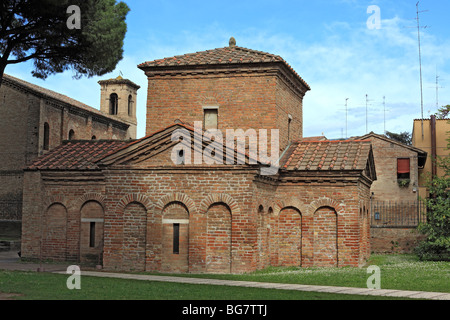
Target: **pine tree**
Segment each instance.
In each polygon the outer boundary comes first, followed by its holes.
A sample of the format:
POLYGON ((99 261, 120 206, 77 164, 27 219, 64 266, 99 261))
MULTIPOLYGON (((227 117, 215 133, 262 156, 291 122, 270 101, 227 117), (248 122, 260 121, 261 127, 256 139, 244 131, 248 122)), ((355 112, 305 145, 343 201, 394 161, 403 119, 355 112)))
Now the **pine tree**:
POLYGON ((0 8, 0 83, 7 65, 20 63, 29 60, 34 62, 33 76, 44 79, 50 75, 72 69, 75 73, 74 77, 102 75, 113 71, 123 56, 123 42, 127 28, 125 20, 130 8, 125 3, 112 0, 1 0, 0 8), (67 9, 76 5, 78 17, 67 9), (72 27, 73 19, 77 23, 72 27))

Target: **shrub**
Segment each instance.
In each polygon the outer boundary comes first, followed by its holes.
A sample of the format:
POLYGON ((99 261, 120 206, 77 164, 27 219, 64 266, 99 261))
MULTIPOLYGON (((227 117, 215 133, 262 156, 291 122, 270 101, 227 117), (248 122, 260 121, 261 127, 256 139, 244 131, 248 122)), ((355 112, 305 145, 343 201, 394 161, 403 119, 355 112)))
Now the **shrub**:
POLYGON ((445 169, 445 173, 443 177, 435 177, 432 179, 428 179, 427 186, 430 193, 430 197, 424 200, 427 210, 427 222, 423 224, 419 225, 419 231, 426 235, 426 239, 416 248, 416 252, 421 260, 450 260, 450 199, 449 195, 450 185, 450 174, 449 165, 450 159, 446 158, 440 162, 440 166, 445 169))

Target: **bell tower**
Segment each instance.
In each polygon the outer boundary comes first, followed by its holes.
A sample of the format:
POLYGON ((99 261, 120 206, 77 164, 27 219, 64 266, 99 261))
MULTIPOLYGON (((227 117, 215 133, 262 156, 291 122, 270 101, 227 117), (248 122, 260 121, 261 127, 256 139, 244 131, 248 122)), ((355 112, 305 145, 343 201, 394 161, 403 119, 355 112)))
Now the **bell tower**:
POLYGON ((101 95, 100 110, 109 115, 120 118, 120 120, 124 121, 130 124, 128 131, 128 138, 135 139, 137 135, 137 119, 136 115, 137 97, 137 91, 141 87, 127 79, 123 79, 121 75, 116 78, 107 80, 102 80, 98 82, 101 87, 101 95))

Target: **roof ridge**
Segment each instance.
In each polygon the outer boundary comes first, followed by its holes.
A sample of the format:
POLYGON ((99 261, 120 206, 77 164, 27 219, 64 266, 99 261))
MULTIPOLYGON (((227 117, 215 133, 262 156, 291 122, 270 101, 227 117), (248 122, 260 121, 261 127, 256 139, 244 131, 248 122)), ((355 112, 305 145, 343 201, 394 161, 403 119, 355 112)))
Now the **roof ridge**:
POLYGON ((61 93, 30 82, 11 75, 5 73, 3 76, 3 83, 6 83, 8 81, 12 82, 16 85, 32 92, 37 95, 42 95, 50 99, 56 100, 82 110, 94 113, 99 116, 101 116, 117 122, 125 123, 121 119, 113 117, 106 113, 98 109, 88 105, 78 100, 61 93))
POLYGON ((235 64, 276 63, 280 63, 285 67, 310 91, 310 87, 306 82, 281 56, 267 52, 238 46, 224 47, 211 49, 167 57, 148 61, 138 64, 138 68, 144 70, 148 68, 187 66, 197 65, 198 66, 214 65, 235 64))

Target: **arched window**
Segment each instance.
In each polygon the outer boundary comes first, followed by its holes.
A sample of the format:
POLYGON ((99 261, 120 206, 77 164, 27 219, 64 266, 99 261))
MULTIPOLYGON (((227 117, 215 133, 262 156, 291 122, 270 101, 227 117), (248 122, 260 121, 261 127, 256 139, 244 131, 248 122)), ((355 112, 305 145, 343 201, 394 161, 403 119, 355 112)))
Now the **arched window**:
POLYGON ((95 135, 93 136, 92 136, 91 140, 96 140, 97 139, 95 135))
POLYGON ((74 130, 70 130, 69 132, 68 139, 70 140, 74 140, 75 138, 75 134, 74 130))
POLYGON ((49 150, 49 146, 50 132, 49 124, 47 122, 45 123, 44 124, 44 134, 43 149, 45 150, 49 150))
POLYGON ((132 95, 129 95, 128 100, 128 115, 131 116, 132 116, 132 112, 133 112, 132 108, 133 106, 132 95))
POLYGON ((113 115, 117 115, 118 111, 118 97, 116 93, 112 93, 110 96, 110 114, 113 115))

